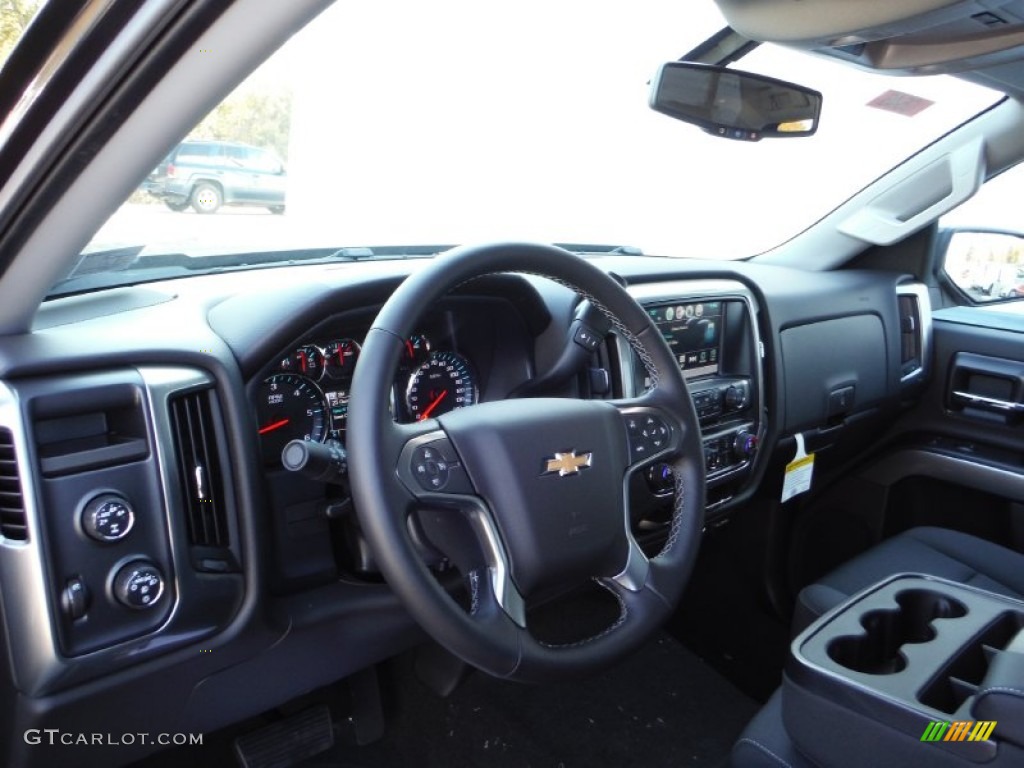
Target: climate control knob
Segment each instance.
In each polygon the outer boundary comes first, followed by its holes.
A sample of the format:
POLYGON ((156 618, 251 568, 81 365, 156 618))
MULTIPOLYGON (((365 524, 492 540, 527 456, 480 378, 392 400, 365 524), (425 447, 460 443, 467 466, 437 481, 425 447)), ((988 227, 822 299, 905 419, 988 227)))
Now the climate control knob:
POLYGON ((736 433, 732 447, 733 456, 741 460, 750 458, 756 453, 758 442, 757 436, 743 429, 742 431, 736 433))
POLYGON ((658 496, 664 496, 674 491, 675 487, 674 474, 672 469, 667 463, 659 463, 649 467, 645 475, 651 492, 658 496))
POLYGON ((133 528, 135 520, 135 513, 127 500, 117 494, 102 494, 89 501, 82 511, 81 523, 83 531, 91 538, 100 542, 114 542, 125 538, 133 528))
POLYGON ((134 610, 144 610, 152 607, 158 602, 164 591, 164 577, 159 568, 150 562, 139 560, 127 564, 120 569, 114 577, 113 588, 114 595, 118 602, 127 607, 134 610))

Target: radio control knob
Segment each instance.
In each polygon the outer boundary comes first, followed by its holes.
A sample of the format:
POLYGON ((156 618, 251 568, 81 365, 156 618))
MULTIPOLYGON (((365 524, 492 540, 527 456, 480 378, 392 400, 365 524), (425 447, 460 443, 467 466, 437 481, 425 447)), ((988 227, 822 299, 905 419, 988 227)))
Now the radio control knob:
POLYGON ((745 407, 747 403, 747 390, 745 385, 731 385, 726 388, 724 395, 725 406, 729 410, 739 410, 745 407))
POLYGON ((753 434, 746 430, 742 430, 736 434, 733 441, 732 448, 733 454, 740 459, 747 459, 752 457, 756 452, 758 444, 758 438, 753 434))

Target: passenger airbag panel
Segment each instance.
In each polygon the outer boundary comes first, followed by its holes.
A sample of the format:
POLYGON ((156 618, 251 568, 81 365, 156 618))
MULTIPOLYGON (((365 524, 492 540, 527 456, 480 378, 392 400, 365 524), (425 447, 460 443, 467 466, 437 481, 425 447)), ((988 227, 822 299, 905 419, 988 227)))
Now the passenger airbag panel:
POLYGON ((883 325, 879 317, 872 313, 847 317, 836 318, 789 328, 781 332, 780 339, 785 375, 785 429, 790 432, 819 427, 877 403, 885 397, 888 376, 886 343, 883 325))

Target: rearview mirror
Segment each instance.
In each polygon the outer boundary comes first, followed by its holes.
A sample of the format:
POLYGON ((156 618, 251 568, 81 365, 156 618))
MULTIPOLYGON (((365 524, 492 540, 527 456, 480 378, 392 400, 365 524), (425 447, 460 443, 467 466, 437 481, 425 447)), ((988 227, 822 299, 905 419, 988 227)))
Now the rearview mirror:
POLYGON ((768 137, 798 137, 812 135, 816 130, 822 102, 822 94, 811 89, 771 78, 727 68, 688 62, 669 62, 662 65, 651 84, 649 103, 652 109, 685 122, 693 124, 714 135, 737 140, 756 141, 768 137))

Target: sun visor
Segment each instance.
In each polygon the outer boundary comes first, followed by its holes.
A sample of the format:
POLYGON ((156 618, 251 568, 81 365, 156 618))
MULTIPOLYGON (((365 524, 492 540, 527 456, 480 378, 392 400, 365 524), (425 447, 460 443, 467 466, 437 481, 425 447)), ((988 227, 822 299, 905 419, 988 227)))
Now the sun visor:
POLYGON ((852 44, 918 34, 930 29, 992 11, 993 7, 1017 5, 1013 2, 983 4, 969 0, 832 0, 715 0, 731 27, 744 36, 757 41, 787 43, 813 47, 852 44))

